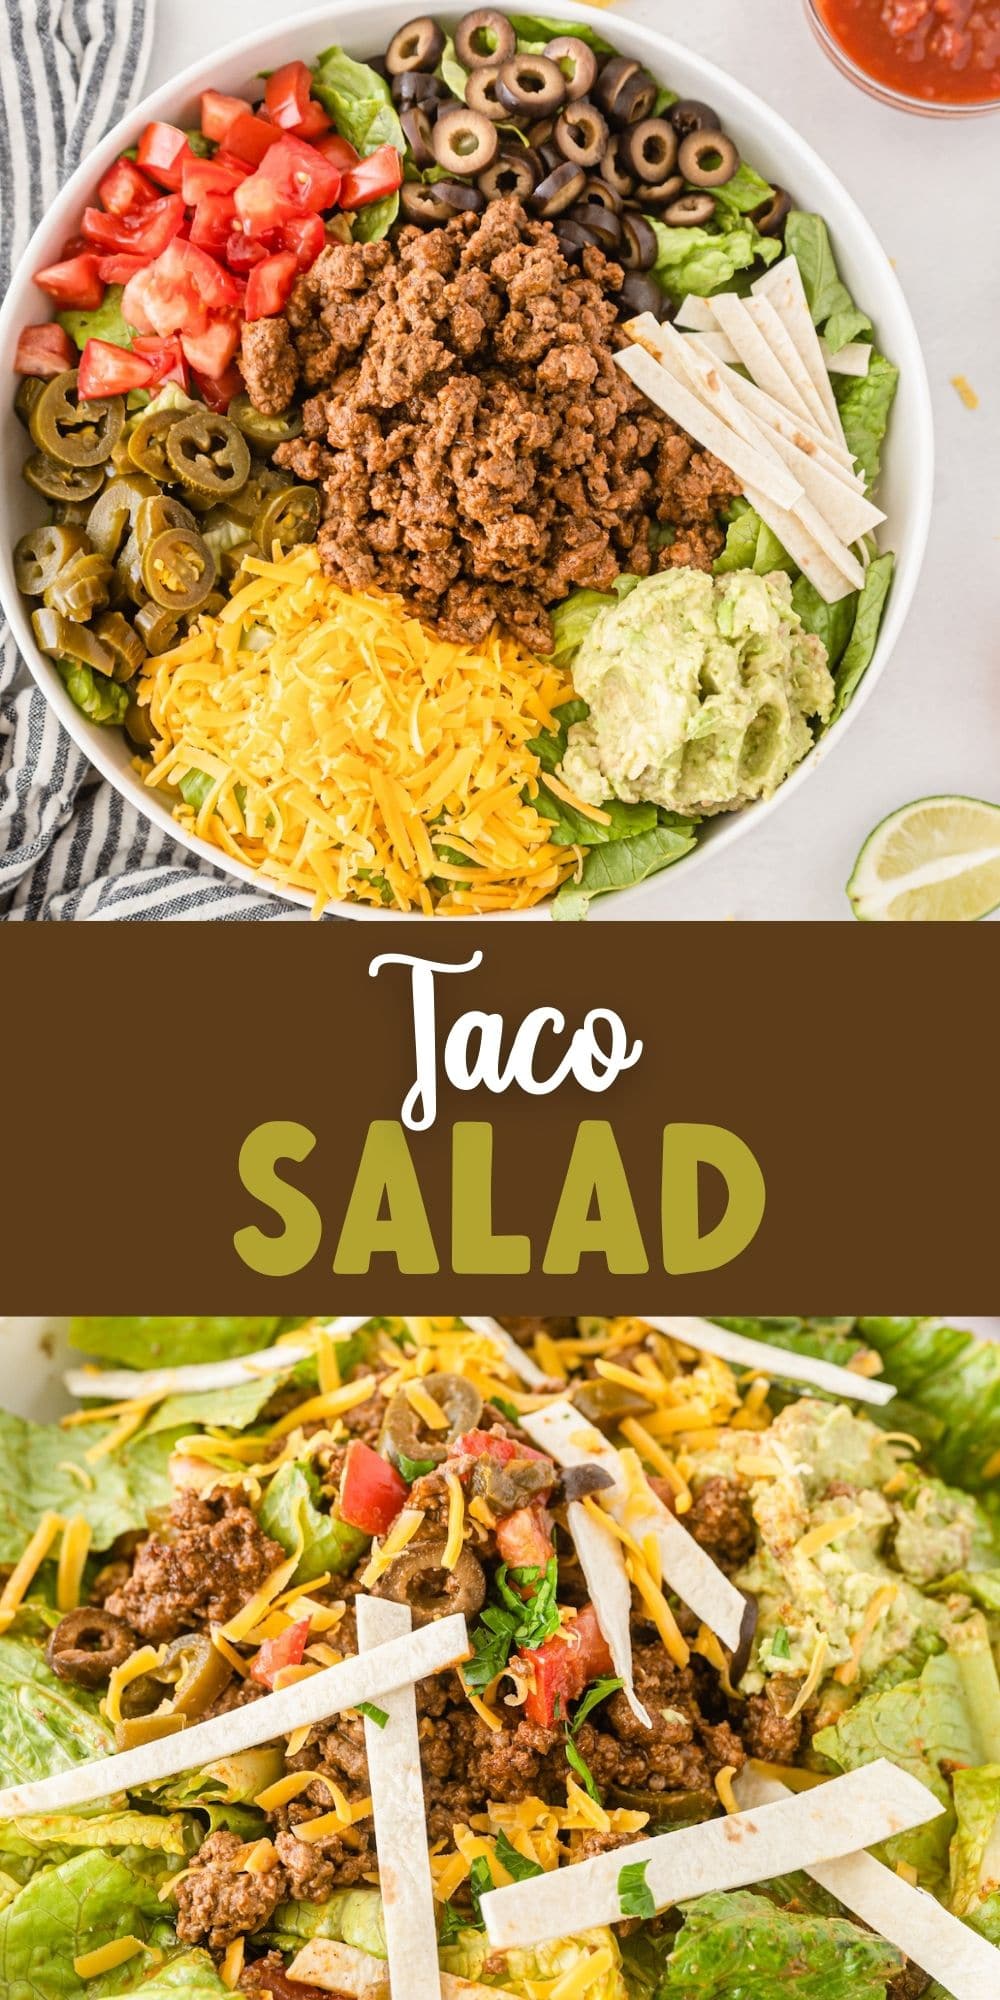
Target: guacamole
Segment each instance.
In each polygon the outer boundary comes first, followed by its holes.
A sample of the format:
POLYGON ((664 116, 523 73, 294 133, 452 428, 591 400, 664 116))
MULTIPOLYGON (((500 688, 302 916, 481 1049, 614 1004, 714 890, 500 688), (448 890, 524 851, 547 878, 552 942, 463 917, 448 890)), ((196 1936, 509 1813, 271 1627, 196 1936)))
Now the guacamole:
POLYGON ((629 803, 648 802, 683 814, 704 815, 730 810, 771 795, 813 744, 810 719, 827 720, 835 691, 823 642, 805 631, 791 600, 791 582, 782 571, 763 576, 745 570, 718 577, 679 566, 643 579, 617 604, 599 613, 572 664, 575 688, 591 709, 588 719, 572 726, 560 776, 579 798, 598 806, 610 796, 629 803))

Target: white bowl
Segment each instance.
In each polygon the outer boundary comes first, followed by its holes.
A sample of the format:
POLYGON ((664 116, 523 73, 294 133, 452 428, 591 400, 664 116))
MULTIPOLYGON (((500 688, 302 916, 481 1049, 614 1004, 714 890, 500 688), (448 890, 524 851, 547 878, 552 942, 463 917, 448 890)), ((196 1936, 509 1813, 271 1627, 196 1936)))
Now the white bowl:
MULTIPOLYGON (((764 174, 790 190, 798 206, 825 216, 844 280, 862 308, 872 316, 880 346, 901 370, 878 499, 888 515, 879 540, 898 555, 895 579, 874 659, 849 708, 771 800, 711 822, 682 866, 688 871, 702 855, 749 835, 807 778, 860 714, 899 637, 918 577, 928 532, 933 482, 933 434, 929 390, 918 339, 901 287, 870 225, 834 174, 788 124, 752 93, 710 63, 650 28, 561 0, 544 0, 547 16, 588 22, 625 54, 638 58, 680 93, 712 101, 746 157, 764 174)), ((33 285, 31 272, 56 260, 104 170, 153 117, 190 126, 203 87, 244 94, 259 73, 297 55, 310 62, 328 44, 339 41, 360 59, 381 48, 413 11, 413 4, 378 4, 361 14, 352 0, 341 0, 257 33, 200 62, 144 100, 82 163, 34 234, 0 311, 0 376, 12 381, 13 354, 21 326, 49 316, 49 301, 33 285)), ((12 550, 17 538, 40 518, 40 505, 20 477, 26 436, 5 393, 0 432, 3 472, 0 514, 0 596, 21 652, 66 729, 105 778, 147 819, 223 872, 261 890, 261 877, 180 827, 163 799, 146 787, 132 767, 130 749, 121 733, 88 722, 73 704, 51 662, 35 646, 27 606, 13 583, 12 550)), ((382 920, 403 914, 341 901, 331 907, 344 916, 382 920)), ((659 877, 615 897, 640 916, 642 899, 659 877)), ((287 901, 309 905, 306 892, 270 890, 287 901)), ((465 9, 448 7, 436 11, 441 20, 455 22, 465 9)))

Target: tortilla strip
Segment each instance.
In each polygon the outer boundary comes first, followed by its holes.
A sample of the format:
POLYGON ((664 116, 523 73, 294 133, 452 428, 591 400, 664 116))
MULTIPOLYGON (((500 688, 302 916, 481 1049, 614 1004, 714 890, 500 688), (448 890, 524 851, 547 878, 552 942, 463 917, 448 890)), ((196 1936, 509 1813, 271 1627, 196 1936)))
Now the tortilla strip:
POLYGON ((674 356, 683 361, 697 393, 717 408, 721 416, 762 452, 768 452, 780 459, 802 486, 805 498, 793 511, 821 548, 858 589, 864 576, 849 546, 874 530, 886 517, 853 483, 847 483, 811 455, 777 433, 766 431, 731 392, 732 371, 721 364, 705 347, 704 336, 680 336, 669 326, 662 327, 666 360, 674 356))
POLYGON ((716 360, 730 367, 740 365, 739 355, 726 334, 717 329, 708 329, 686 336, 693 340, 697 338, 698 344, 716 360))
POLYGON ((761 487, 778 507, 793 507, 802 496, 802 489, 782 466, 763 456, 726 425, 642 346, 632 346, 614 356, 615 361, 641 391, 706 449, 714 453, 740 480, 761 487))
POLYGON ((842 435, 840 416, 807 299, 797 259, 792 255, 786 255, 752 286, 754 297, 771 303, 795 348, 819 398, 835 435, 842 435))
MULTIPOLYGON (((754 382, 798 420, 817 422, 813 407, 804 397, 764 333, 749 313, 746 301, 733 294, 720 294, 714 304, 718 325, 733 345, 754 382)), ((827 426, 818 423, 819 434, 827 436, 827 426)))
POLYGON ((674 324, 681 328, 701 332, 717 330, 719 323, 715 313, 714 300, 690 293, 682 302, 674 318, 674 324))
MULTIPOLYGON (((389 1969, 386 1962, 355 1947, 328 1939, 316 1938, 304 1945, 287 1971, 288 1980, 310 1984, 338 1995, 350 1996, 350 2000, 390 2000, 389 1969)), ((440 1972, 440 2000, 513 2000, 509 1989, 480 1984, 446 1972, 440 1972)), ((398 2000, 398 1990, 393 1987, 393 2000, 398 2000)))
POLYGON ((610 1651, 615 1673, 623 1682, 623 1691, 634 1714, 646 1728, 653 1727, 649 1715, 635 1693, 631 1637, 631 1593, 622 1546, 612 1530, 601 1523, 577 1500, 567 1506, 567 1521, 601 1631, 610 1651))
POLYGON ((392 1692, 441 1669, 458 1663, 470 1655, 465 1617, 454 1614, 373 1649, 370 1653, 351 1657, 251 1703, 133 1749, 89 1761, 53 1775, 0 1791, 0 1820, 25 1814, 65 1810, 175 1775, 262 1744, 392 1692))
POLYGON ((845 1856, 937 1817, 945 1808, 923 1784, 883 1758, 821 1786, 750 1810, 650 1838, 487 1893, 480 1902, 490 1943, 499 1948, 532 1944, 585 1927, 616 1923, 622 1918, 617 1880, 623 1863, 646 1864, 646 1879, 657 1911, 707 1893, 732 1890, 845 1856))
POLYGON ((769 431, 775 431, 797 445, 800 450, 814 457, 855 487, 863 485, 863 481, 846 446, 840 447, 827 435, 810 422, 798 419, 764 390, 741 374, 734 370, 726 382, 731 392, 769 431))
POLYGON ((495 1343, 502 1353, 509 1368, 530 1389, 546 1392, 560 1385, 544 1372, 533 1359, 494 1318, 484 1316, 472 1317, 461 1315, 465 1325, 495 1343))
MULTIPOLYGON (((983 1996, 1000 1990, 1000 1951, 924 1891, 909 1884, 875 1858, 863 1851, 812 1866, 806 1871, 874 1931, 905 1952, 924 1972, 942 1984, 954 2000, 983 2000, 983 1996)), ((790 1796, 787 1786, 744 1767, 733 1787, 741 1807, 752 1808, 790 1796)))
POLYGON ((825 366, 830 373, 858 376, 867 376, 873 350, 870 343, 860 341, 847 343, 835 352, 831 352, 825 340, 821 338, 819 343, 825 366))
MULTIPOLYGON (((82 1367, 68 1371, 63 1378, 66 1389, 75 1398, 110 1400, 159 1398, 178 1393, 222 1390, 253 1382, 270 1373, 288 1372, 314 1351, 310 1345, 289 1341, 244 1356, 206 1364, 189 1364, 143 1371, 127 1369, 104 1371, 82 1367)), ((368 1318, 337 1318, 323 1324, 323 1330, 335 1340, 345 1340, 369 1322, 368 1318)))
POLYGON ((642 1315, 644 1323, 694 1349, 706 1352, 762 1375, 809 1383, 832 1394, 880 1405, 888 1404, 896 1395, 895 1385, 864 1376, 852 1370, 808 1355, 794 1353, 733 1331, 719 1327, 702 1318, 682 1316, 654 1317, 642 1315))
POLYGON ((861 586, 844 574, 813 535, 803 526, 801 517, 774 505, 765 493, 749 486, 745 490, 745 497, 776 536, 798 567, 809 579, 826 603, 835 603, 861 586))
MULTIPOLYGON (((437 1937, 433 1888, 427 1843, 427 1826, 421 1767, 415 1691, 413 1682, 386 1695, 382 1705, 389 1718, 383 1728, 366 1717, 364 1731, 382 1897, 384 1926, 393 2000, 427 2000, 429 1970, 437 1961, 437 1937)), ((356 1598, 358 1645, 361 1652, 411 1634, 413 1618, 408 1605, 361 1595, 356 1598)))
POLYGON ((755 297, 743 302, 744 308, 789 376, 813 419, 823 431, 839 441, 842 435, 838 418, 834 422, 827 411, 824 400, 816 388, 796 346, 770 299, 766 297, 755 297))
POLYGON ((645 1534, 655 1535, 665 1581, 731 1651, 739 1645, 745 1610, 745 1598, 650 1488, 648 1508, 638 1509, 631 1495, 620 1453, 565 1399, 521 1419, 521 1424, 536 1443, 564 1467, 595 1462, 611 1475, 614 1485, 601 1491, 600 1499, 641 1546, 645 1534))

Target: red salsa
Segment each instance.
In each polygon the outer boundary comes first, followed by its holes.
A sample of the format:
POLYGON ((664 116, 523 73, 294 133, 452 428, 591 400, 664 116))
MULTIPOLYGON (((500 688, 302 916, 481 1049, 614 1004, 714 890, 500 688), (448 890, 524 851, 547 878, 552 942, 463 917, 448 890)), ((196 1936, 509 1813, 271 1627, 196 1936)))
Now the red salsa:
POLYGON ((940 104, 974 104, 1000 97, 1000 0, 816 0, 819 11, 831 35, 857 67, 877 81, 912 98, 940 104))

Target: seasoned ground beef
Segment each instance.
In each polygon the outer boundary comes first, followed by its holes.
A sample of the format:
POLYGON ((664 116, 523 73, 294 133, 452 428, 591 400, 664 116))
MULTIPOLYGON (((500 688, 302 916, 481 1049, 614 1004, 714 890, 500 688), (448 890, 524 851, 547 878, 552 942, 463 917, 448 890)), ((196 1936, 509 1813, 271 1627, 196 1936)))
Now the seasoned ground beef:
POLYGON ((298 376, 298 364, 287 323, 278 317, 245 322, 242 333, 241 368, 248 392, 256 408, 266 415, 274 416, 286 409, 294 393, 298 376))
MULTIPOLYGON (((298 281, 285 314, 307 399, 302 437, 278 447, 276 461, 325 491, 318 545, 326 572, 347 587, 398 590, 454 641, 482 641, 497 618, 540 653, 552 648, 551 607, 578 585, 608 590, 622 570, 637 573, 680 562, 707 568, 722 542, 718 512, 739 489, 731 474, 645 399, 613 363, 614 349, 626 344, 612 296, 623 282, 623 270, 589 247, 578 270, 566 264, 551 224, 529 220, 518 201, 508 198, 428 232, 405 227, 393 243, 332 244, 298 281)), ((243 358, 250 395, 269 411, 292 395, 294 379, 283 337, 251 327, 243 358)))
POLYGON ((245 1872, 240 1865, 245 1854, 245 1843, 228 1831, 218 1831, 206 1839, 177 1890, 176 1934, 183 1943, 206 1943, 212 1951, 221 1952, 240 1934, 252 1933, 265 1925, 286 1893, 288 1878, 284 1867, 277 1865, 262 1873, 245 1872))
MULTIPOLYGON (((783 1713, 779 1702, 767 1690, 748 1697, 744 1713, 744 1728, 749 1754, 768 1760, 783 1763, 793 1763, 800 1747, 804 1718, 801 1713, 793 1717, 783 1713)), ((777 1677, 773 1695, 780 1695, 783 1688, 788 1688, 793 1697, 799 1684, 783 1677, 777 1677)))
POLYGON ((272 2000, 331 2000, 330 1992, 308 1984, 289 1980, 280 1953, 270 1952, 264 1957, 252 1961, 244 1966, 237 1991, 256 2000, 261 1996, 269 1993, 272 2000))
POLYGON ((497 1321, 515 1340, 520 1346, 530 1347, 539 1332, 544 1332, 556 1339, 571 1338, 576 1330, 576 1323, 572 1317, 556 1317, 526 1316, 501 1318, 497 1321))
POLYGON ((140 1543, 129 1578, 106 1599, 106 1609, 128 1622, 141 1637, 156 1644, 230 1620, 286 1555, 281 1546, 264 1534, 240 1491, 222 1488, 208 1497, 184 1490, 175 1499, 166 1529, 140 1543))
POLYGON ((748 1560, 755 1547, 754 1524, 749 1493, 735 1481, 722 1476, 709 1479, 698 1493, 684 1519, 684 1526, 723 1569, 733 1571, 748 1560))

